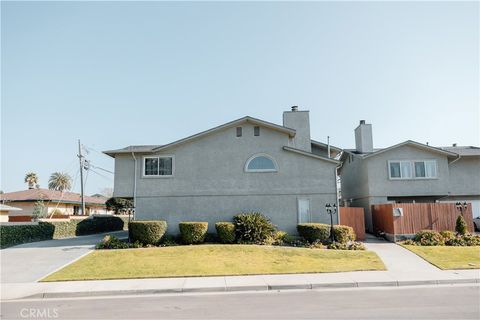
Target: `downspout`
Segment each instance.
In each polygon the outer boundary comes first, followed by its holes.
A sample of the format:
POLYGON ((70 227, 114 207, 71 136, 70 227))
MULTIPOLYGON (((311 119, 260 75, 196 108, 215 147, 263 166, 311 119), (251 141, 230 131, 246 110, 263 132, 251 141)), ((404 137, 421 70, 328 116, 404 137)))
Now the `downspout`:
POLYGON ((335 167, 334 171, 335 185, 335 192, 337 211, 337 224, 340 224, 340 212, 339 199, 338 186, 337 179, 338 173, 338 169, 341 168, 341 163, 340 165, 335 167))
POLYGON ((462 158, 459 154, 456 159, 449 163, 449 165, 453 164, 454 163, 462 158))
POLYGON ((136 200, 137 182, 137 159, 134 154, 134 152, 132 152, 132 156, 134 160, 134 178, 133 197, 133 205, 134 209, 133 214, 133 220, 135 220, 136 212, 136 200))
MULTIPOLYGON (((461 155, 458 154, 456 160, 455 158, 452 162, 448 163, 448 167, 449 166, 462 158, 461 155)), ((451 194, 449 190, 448 193, 447 191, 448 195, 436 200, 436 201, 440 200, 444 198, 450 197, 451 194)), ((450 175, 450 172, 449 173, 450 175)), ((450 188, 450 185, 449 186, 450 188)))

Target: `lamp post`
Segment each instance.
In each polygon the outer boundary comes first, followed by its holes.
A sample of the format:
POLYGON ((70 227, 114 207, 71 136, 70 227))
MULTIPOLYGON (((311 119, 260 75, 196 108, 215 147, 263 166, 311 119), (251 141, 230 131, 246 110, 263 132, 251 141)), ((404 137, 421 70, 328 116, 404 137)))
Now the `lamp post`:
POLYGON ((455 205, 457 210, 461 212, 459 213, 462 214, 462 216, 465 211, 466 211, 468 206, 466 201, 462 202, 464 203, 458 202, 456 202, 455 205))
POLYGON ((331 224, 330 233, 330 237, 332 242, 335 242, 334 230, 333 223, 333 215, 337 212, 337 208, 336 204, 332 204, 328 203, 325 206, 325 208, 327 212, 330 216, 331 224))

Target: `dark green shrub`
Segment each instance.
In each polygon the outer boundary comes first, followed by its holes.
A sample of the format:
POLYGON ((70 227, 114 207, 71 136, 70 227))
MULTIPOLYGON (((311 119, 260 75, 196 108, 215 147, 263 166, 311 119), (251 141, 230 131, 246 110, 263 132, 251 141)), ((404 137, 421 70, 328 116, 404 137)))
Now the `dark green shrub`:
POLYGON ((466 244, 463 236, 459 235, 457 236, 452 237, 454 238, 450 238, 446 240, 445 241, 445 245, 450 246, 466 246, 466 244))
POLYGON ((297 225, 297 230, 300 236, 304 238, 307 241, 311 243, 319 241, 321 242, 325 242, 329 239, 330 235, 330 226, 326 224, 316 223, 306 223, 297 225))
POLYGON ((343 225, 334 225, 334 237, 336 242, 345 243, 351 242, 356 240, 356 236, 354 231, 352 227, 347 226, 343 225))
POLYGON ((462 215, 459 215, 456 221, 456 225, 455 229, 457 233, 457 234, 461 235, 465 235, 467 232, 467 225, 465 220, 462 215))
POLYGON ((467 233, 468 234, 463 235, 463 239, 465 246, 480 246, 480 236, 467 233))
POLYGON ((7 247, 24 243, 47 240, 52 239, 55 230, 53 225, 40 223, 33 225, 8 225, 0 226, 0 242, 1 248, 7 247))
POLYGON ((440 234, 443 238, 446 244, 447 244, 448 246, 447 241, 453 240, 452 239, 456 238, 456 236, 455 232, 447 230, 443 231, 441 231, 440 234))
POLYGON ((98 233, 106 232, 123 230, 125 224, 124 220, 118 217, 114 216, 93 216, 95 217, 82 220, 77 220, 78 222, 76 228, 76 235, 82 235, 98 233))
POLYGON ((120 240, 116 237, 114 236, 106 235, 101 242, 96 245, 96 249, 124 249, 129 248, 129 244, 125 242, 120 240))
POLYGON ((415 235, 414 239, 419 245, 426 246, 441 246, 445 244, 442 235, 436 231, 430 230, 421 230, 415 235))
POLYGON ((207 234, 208 226, 208 222, 180 222, 179 225, 180 232, 182 240, 185 244, 196 244, 204 242, 207 234))
POLYGON ((160 244, 160 246, 165 247, 173 246, 177 246, 178 245, 176 237, 175 237, 171 235, 167 235, 165 236, 164 236, 160 244))
POLYGON ((235 226, 233 223, 229 222, 216 222, 215 226, 219 240, 223 243, 234 243, 235 241, 235 226))
POLYGON ((134 242, 137 241, 145 245, 155 245, 159 244, 167 229, 167 225, 166 221, 131 221, 129 225, 129 233, 130 241, 134 242))
POLYGON ((237 242, 241 243, 260 244, 264 244, 268 242, 268 240, 274 237, 276 229, 269 219, 260 213, 256 212, 250 213, 244 213, 234 216, 235 231, 237 242))

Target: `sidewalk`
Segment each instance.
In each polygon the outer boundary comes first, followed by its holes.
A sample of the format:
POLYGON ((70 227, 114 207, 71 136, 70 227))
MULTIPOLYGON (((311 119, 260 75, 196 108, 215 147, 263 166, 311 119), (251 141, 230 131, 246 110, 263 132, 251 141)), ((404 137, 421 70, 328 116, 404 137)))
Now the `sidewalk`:
POLYGON ((302 289, 335 288, 422 285, 468 283, 480 283, 480 270, 452 270, 444 271, 437 268, 411 252, 396 244, 369 237, 365 243, 368 249, 377 253, 386 265, 388 271, 367 271, 331 273, 273 275, 202 277, 165 278, 147 279, 53 282, 47 283, 30 282, 22 283, 2 283, 1 294, 2 300, 18 299, 26 297, 37 298, 49 298, 116 295, 197 292, 255 291, 302 289))

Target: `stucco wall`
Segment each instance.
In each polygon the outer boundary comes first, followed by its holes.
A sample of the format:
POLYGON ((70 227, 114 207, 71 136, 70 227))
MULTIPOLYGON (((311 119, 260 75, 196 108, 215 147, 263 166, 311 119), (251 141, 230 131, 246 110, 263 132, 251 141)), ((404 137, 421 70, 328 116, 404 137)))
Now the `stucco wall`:
POLYGON ((447 157, 409 146, 404 146, 388 151, 368 159, 368 180, 370 191, 370 196, 410 196, 447 195, 449 183, 449 171, 447 157), (437 179, 390 180, 388 170, 388 162, 394 160, 437 160, 437 179))
POLYGON ((464 157, 459 160, 453 163, 449 167, 450 181, 449 190, 451 195, 480 195, 480 157, 464 157))
MULTIPOLYGON (((288 145, 288 136, 283 133, 261 127, 260 136, 254 137, 253 126, 249 124, 243 124, 243 137, 236 137, 236 128, 230 128, 182 145, 170 148, 157 154, 175 156, 175 168, 174 177, 166 178, 143 177, 143 156, 138 154, 137 177, 137 193, 136 218, 144 220, 153 219, 167 219, 172 227, 168 232, 176 232, 176 223, 183 220, 206 220, 212 223, 221 220, 230 220, 233 215, 244 210, 259 210, 268 215, 282 228, 293 232, 297 223, 297 197, 311 196, 311 211, 315 216, 314 221, 327 221, 328 217, 324 212, 325 202, 335 203, 335 164, 286 151, 281 148, 288 145), (257 173, 244 172, 245 162, 253 155, 264 152, 276 160, 279 172, 257 173)), ((115 172, 115 195, 120 196, 133 187, 133 165, 130 156, 117 158, 115 172)))

